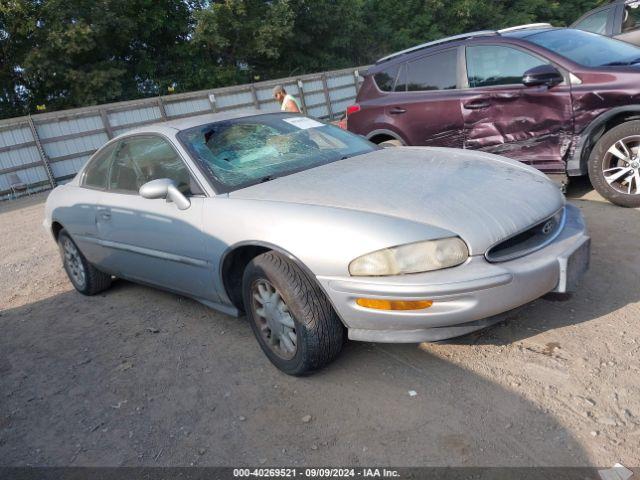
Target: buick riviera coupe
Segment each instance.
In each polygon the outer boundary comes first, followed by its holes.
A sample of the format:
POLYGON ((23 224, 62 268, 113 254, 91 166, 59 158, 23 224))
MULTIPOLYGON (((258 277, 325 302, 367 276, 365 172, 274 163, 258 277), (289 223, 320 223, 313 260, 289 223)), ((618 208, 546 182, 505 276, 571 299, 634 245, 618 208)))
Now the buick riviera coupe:
POLYGON ((494 323, 497 315, 551 292, 570 292, 589 265, 590 241, 579 209, 567 204, 559 189, 544 174, 517 161, 482 152, 430 147, 380 148, 360 136, 303 116, 285 113, 261 114, 254 112, 212 114, 147 126, 117 137, 97 151, 71 182, 55 189, 47 199, 45 226, 59 245, 65 270, 75 289, 88 296, 102 291, 117 277, 183 294, 230 315, 245 314, 264 353, 284 373, 299 375, 316 370, 336 357, 346 339, 377 342, 417 342, 441 340, 469 333, 494 323))

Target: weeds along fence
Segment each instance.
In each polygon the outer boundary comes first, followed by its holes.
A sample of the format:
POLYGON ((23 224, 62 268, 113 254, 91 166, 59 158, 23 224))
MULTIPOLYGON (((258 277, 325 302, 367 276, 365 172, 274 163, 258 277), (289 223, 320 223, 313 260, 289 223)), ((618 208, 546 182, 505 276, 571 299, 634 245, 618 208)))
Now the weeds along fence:
POLYGON ((272 97, 272 87, 281 84, 292 94, 300 99, 308 115, 318 118, 332 120, 343 114, 347 106, 354 100, 362 79, 359 72, 367 67, 360 67, 242 85, 80 108, 0 120, 0 199, 12 198, 11 186, 17 181, 27 184, 29 192, 49 189, 72 178, 89 157, 108 140, 131 129, 148 124, 209 113, 254 108, 267 112, 277 111, 281 108, 272 97))

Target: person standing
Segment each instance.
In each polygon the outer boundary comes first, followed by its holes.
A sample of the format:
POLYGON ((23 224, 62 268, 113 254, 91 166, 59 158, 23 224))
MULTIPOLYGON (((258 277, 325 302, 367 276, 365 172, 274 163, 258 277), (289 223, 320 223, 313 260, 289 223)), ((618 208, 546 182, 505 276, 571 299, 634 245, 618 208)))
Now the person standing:
POLYGON ((274 99, 278 101, 281 105, 281 111, 291 112, 296 113, 302 113, 302 109, 300 104, 298 100, 293 96, 287 93, 285 89, 282 85, 278 85, 273 88, 273 95, 274 99))

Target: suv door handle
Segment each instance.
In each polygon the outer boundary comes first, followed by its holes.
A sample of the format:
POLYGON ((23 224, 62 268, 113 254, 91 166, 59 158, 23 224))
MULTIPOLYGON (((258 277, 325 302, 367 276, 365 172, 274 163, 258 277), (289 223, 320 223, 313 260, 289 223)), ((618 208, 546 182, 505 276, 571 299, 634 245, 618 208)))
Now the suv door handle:
POLYGON ((467 103, 463 105, 466 109, 475 110, 486 108, 490 106, 490 102, 488 101, 473 101, 467 103))
POLYGON ((406 109, 405 109, 398 107, 394 107, 388 112, 391 114, 396 115, 406 113, 406 109))

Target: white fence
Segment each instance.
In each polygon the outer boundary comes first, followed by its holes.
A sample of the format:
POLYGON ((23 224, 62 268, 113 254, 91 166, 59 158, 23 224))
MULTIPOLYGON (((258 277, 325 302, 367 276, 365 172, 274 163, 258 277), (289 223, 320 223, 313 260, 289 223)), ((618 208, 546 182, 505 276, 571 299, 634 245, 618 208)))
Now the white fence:
POLYGON ((51 188, 72 178, 92 153, 113 137, 138 126, 184 117, 214 112, 236 110, 251 107, 269 112, 279 110, 279 105, 272 99, 272 87, 280 83, 292 94, 300 99, 308 115, 324 119, 333 119, 341 115, 349 104, 354 100, 362 79, 359 74, 359 69, 346 69, 264 82, 87 107, 15 118, 0 121, 0 198, 10 198, 12 184, 19 182, 26 184, 31 192, 51 188))

